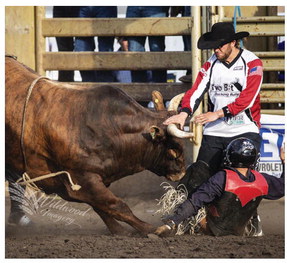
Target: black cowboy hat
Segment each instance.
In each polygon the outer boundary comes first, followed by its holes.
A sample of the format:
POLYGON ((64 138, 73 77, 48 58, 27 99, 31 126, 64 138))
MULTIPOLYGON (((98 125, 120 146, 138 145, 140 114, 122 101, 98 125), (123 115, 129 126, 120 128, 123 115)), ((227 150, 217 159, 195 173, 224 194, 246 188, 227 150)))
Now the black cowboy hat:
POLYGON ((234 28, 232 23, 226 22, 220 22, 214 24, 211 29, 211 32, 204 33, 199 39, 197 45, 198 49, 214 49, 219 47, 234 40, 242 39, 243 38, 249 36, 249 32, 244 31, 236 33, 235 32, 234 28))

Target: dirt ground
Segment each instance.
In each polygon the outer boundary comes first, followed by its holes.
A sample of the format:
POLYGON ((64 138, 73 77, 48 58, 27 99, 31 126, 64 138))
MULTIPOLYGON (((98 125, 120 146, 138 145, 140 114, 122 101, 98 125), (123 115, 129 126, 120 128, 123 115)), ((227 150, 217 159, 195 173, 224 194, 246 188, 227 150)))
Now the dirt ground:
MULTIPOLYGON (((58 198, 50 197, 44 201, 39 202, 38 212, 31 216, 35 223, 34 227, 17 228, 6 225, 5 245, 5 258, 12 258, 160 258, 277 258, 285 258, 284 215, 284 199, 277 201, 262 201, 259 211, 263 224, 264 236, 255 238, 229 236, 225 237, 193 236, 188 235, 162 238, 156 236, 142 237, 131 228, 127 226, 131 236, 112 236, 106 228, 104 224, 88 205, 68 202, 58 198)), ((157 193, 150 193, 139 196, 130 196, 123 198, 136 215, 143 220, 158 226, 161 224, 160 215, 154 213, 158 208, 156 199, 162 195, 157 193)), ((6 223, 9 209, 9 198, 6 196, 6 223)))

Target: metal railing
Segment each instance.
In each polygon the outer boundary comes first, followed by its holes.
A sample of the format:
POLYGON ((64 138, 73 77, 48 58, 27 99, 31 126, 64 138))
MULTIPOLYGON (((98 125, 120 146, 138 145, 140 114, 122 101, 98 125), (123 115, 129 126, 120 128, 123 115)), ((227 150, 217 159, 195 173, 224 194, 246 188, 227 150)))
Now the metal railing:
MULTIPOLYGON (((285 35, 285 16, 256 16, 252 17, 236 17, 236 24, 237 22, 236 29, 238 31, 247 31, 250 33, 250 37, 276 37, 285 35)), ((276 74, 280 71, 285 72, 285 51, 274 51, 274 47, 273 50, 258 51, 254 50, 253 52, 262 60, 264 68, 264 72, 271 73, 276 74)), ((270 82, 263 83, 260 95, 261 95, 261 103, 270 104, 281 104, 285 103, 285 83, 273 82, 268 81, 270 82)), ((284 115, 284 109, 276 107, 273 109, 262 109, 261 112, 267 114, 277 114, 284 115)), ((218 18, 220 21, 227 22, 232 22, 233 18, 224 16, 224 7, 219 7, 218 18)))

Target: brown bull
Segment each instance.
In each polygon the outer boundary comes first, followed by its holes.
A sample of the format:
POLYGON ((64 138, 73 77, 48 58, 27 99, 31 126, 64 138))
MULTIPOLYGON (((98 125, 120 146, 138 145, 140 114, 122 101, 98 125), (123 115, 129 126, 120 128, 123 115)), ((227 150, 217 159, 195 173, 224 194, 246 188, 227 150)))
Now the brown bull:
POLYGON ((98 213, 112 233, 117 234, 123 233, 124 229, 117 221, 124 221, 142 233, 148 233, 152 231, 153 227, 135 217, 127 205, 107 188, 111 183, 121 178, 147 169, 160 176, 164 176, 173 181, 180 180, 184 174, 185 168, 182 144, 181 140, 168 134, 162 123, 167 117, 168 111, 152 112, 144 108, 122 91, 116 88, 108 86, 96 87, 88 87, 65 84, 46 79, 39 79, 31 91, 31 83, 40 76, 37 73, 10 57, 6 57, 5 79, 6 91, 6 118, 5 123, 6 139, 6 177, 17 179, 26 171, 32 179, 50 173, 61 171, 68 171, 74 183, 82 187, 77 191, 73 190, 67 176, 59 176, 41 180, 35 184, 47 194, 55 193, 67 200, 88 203, 98 213))

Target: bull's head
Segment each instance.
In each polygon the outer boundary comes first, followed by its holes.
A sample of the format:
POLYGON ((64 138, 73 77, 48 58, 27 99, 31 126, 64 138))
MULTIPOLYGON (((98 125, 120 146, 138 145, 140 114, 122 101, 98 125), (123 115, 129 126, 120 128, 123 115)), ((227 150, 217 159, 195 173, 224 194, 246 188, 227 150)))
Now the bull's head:
POLYGON ((179 181, 185 174, 185 162, 183 152, 183 144, 182 140, 178 139, 173 136, 169 135, 166 127, 151 126, 150 131, 150 135, 153 142, 154 147, 154 151, 151 155, 153 159, 153 164, 150 170, 156 174, 164 176, 168 179, 172 181, 179 181))
MULTIPOLYGON (((186 132, 181 130, 174 124, 169 124, 171 125, 161 127, 155 126, 150 127, 150 134, 153 141, 162 144, 163 150, 163 155, 161 158, 162 162, 154 167, 156 173, 161 175, 164 171, 167 178, 172 181, 177 181, 181 179, 185 174, 185 162, 183 152, 183 138, 193 138, 194 134, 191 132, 186 132)), ((156 110, 161 111, 166 111, 163 101, 162 95, 157 91, 152 91, 152 97, 156 110)), ((171 114, 176 114, 178 106, 184 94, 179 94, 171 100, 169 105, 168 110, 171 114)))

